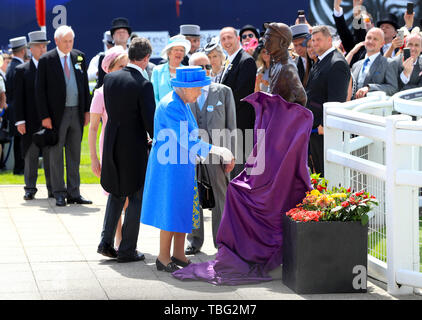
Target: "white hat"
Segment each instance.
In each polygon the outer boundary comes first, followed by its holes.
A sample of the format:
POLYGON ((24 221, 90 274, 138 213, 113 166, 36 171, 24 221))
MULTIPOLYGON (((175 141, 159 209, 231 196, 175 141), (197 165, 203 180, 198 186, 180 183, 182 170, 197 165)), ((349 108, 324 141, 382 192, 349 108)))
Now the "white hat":
POLYGON ((9 40, 10 46, 12 50, 17 49, 22 47, 27 46, 27 41, 25 36, 20 37, 14 38, 13 38, 9 40))
POLYGON ((167 45, 166 46, 162 51, 161 53, 161 57, 164 59, 168 59, 167 53, 168 49, 169 49, 176 46, 183 46, 185 49, 185 54, 186 54, 190 51, 191 47, 191 43, 182 35, 177 35, 170 38, 167 45))

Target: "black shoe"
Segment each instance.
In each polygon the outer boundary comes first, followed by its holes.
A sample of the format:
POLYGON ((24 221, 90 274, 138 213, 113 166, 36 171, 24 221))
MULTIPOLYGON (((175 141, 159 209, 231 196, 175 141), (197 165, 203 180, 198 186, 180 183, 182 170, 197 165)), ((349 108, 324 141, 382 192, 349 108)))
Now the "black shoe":
POLYGON ((118 256, 117 258, 117 262, 121 263, 132 262, 140 261, 145 260, 145 255, 137 251, 132 255, 134 256, 118 256))
POLYGON ((66 206, 66 198, 63 196, 58 196, 56 199, 56 206, 66 206))
POLYGON ((200 249, 197 248, 192 246, 188 246, 185 250, 185 254, 188 255, 193 255, 200 252, 200 249))
POLYGON ((191 260, 188 259, 188 262, 185 262, 176 258, 173 255, 171 258, 172 262, 173 262, 177 265, 182 267, 182 268, 187 266, 192 263, 191 260))
POLYGON ((81 204, 92 204, 92 201, 84 199, 82 196, 80 196, 76 198, 68 198, 67 201, 68 204, 74 204, 72 203, 81 204))
POLYGON ((171 273, 180 269, 174 262, 171 262, 166 266, 158 260, 158 257, 156 260, 156 266, 158 271, 163 271, 171 273))
POLYGON ((117 258, 117 252, 112 246, 102 245, 101 244, 98 246, 97 253, 98 253, 111 258, 117 258))
POLYGON ((48 192, 48 198, 54 198, 54 196, 52 192, 48 192))
POLYGON ((23 199, 26 200, 33 200, 34 198, 34 196, 35 194, 28 191, 26 191, 24 196, 23 199))

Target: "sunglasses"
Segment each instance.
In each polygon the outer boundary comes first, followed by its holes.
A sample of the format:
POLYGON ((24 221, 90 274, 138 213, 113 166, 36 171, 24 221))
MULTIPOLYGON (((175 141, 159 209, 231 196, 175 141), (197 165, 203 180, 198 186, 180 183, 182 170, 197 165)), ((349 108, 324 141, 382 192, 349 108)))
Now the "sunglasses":
POLYGON ((205 65, 197 65, 199 66, 204 70, 211 70, 212 68, 213 67, 209 64, 205 65))
POLYGON ((244 34, 242 35, 242 39, 246 39, 247 37, 252 38, 254 37, 254 34, 250 33, 252 34, 246 34, 248 35, 244 34))

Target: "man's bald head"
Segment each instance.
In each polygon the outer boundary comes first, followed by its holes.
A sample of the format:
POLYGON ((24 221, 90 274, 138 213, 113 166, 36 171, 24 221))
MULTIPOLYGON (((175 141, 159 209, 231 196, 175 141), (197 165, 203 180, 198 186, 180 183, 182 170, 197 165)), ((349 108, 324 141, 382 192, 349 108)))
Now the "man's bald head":
POLYGON ((371 28, 367 33, 365 40, 365 46, 368 56, 370 56, 379 52, 380 52, 381 49, 385 42, 384 37, 384 32, 379 28, 371 28))

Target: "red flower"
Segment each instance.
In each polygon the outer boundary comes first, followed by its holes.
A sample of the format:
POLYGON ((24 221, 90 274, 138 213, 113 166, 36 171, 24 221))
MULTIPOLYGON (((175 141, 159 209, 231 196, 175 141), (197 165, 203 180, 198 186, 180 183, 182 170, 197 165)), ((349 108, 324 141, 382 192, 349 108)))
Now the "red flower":
POLYGON ((322 192, 322 190, 326 189, 320 185, 318 185, 317 188, 318 191, 322 192))
POLYGON ((349 194, 351 192, 351 188, 348 188, 347 191, 349 194))
POLYGON ((356 193, 356 196, 361 196, 365 193, 363 192, 360 192, 356 193))
POLYGON ((345 201, 341 203, 342 207, 346 208, 347 207, 349 206, 349 202, 347 201, 345 201))
POLYGON ((315 179, 313 179, 311 180, 312 184, 317 184, 317 180, 315 179))
POLYGON ((371 194, 371 199, 376 199, 376 197, 372 195, 371 194))

